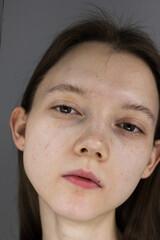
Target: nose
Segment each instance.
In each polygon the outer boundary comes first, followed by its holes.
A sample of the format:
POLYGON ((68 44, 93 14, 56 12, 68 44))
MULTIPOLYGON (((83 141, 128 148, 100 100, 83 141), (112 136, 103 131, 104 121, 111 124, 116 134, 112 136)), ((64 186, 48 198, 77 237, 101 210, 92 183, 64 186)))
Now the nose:
POLYGON ((87 157, 94 158, 99 161, 104 162, 102 161, 106 161, 107 157, 108 157, 109 151, 107 144, 105 142, 104 138, 98 134, 94 133, 92 134, 88 134, 86 133, 77 140, 74 147, 74 150, 77 155, 87 157))

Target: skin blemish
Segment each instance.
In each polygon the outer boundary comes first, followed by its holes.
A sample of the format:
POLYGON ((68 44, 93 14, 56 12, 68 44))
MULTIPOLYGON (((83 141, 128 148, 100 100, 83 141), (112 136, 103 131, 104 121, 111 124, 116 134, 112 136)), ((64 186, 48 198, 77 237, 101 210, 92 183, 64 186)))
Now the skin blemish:
POLYGON ((50 143, 47 143, 44 148, 46 151, 48 147, 49 147, 50 143))

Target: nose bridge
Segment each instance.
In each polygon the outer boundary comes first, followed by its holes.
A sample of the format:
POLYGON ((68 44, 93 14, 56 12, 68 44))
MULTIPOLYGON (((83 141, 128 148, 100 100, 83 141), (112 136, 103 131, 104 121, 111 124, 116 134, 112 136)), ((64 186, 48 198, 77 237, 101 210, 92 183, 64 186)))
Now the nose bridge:
POLYGON ((88 124, 80 134, 76 142, 75 147, 75 151, 78 155, 83 156, 94 158, 95 158, 101 161, 105 161, 107 159, 109 152, 109 148, 107 140, 106 131, 106 127, 104 123, 100 120, 96 121, 93 121, 88 124))
POLYGON ((105 130, 102 125, 98 124, 92 124, 94 125, 89 125, 87 129, 85 130, 84 135, 84 139, 85 137, 84 141, 85 141, 94 148, 98 148, 99 147, 103 144, 105 144, 105 130))

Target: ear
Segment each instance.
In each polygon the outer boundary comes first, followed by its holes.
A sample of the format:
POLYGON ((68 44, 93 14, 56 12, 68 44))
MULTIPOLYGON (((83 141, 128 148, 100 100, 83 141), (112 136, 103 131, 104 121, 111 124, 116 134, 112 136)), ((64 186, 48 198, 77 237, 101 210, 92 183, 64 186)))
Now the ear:
POLYGON ((25 131, 27 116, 26 116, 24 108, 20 107, 16 107, 13 111, 10 118, 10 125, 14 142, 17 148, 21 151, 25 150, 24 149, 25 132, 25 131))
POLYGON ((160 161, 160 140, 156 140, 154 145, 153 148, 151 155, 151 157, 147 165, 147 166, 142 175, 142 179, 149 177, 152 173, 160 161))

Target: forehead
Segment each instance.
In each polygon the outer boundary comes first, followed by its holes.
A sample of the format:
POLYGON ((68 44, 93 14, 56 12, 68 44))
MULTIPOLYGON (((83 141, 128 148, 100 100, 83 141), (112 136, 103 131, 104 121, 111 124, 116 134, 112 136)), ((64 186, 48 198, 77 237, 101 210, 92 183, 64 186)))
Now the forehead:
POLYGON ((41 94, 54 85, 65 82, 73 83, 84 88, 88 90, 89 93, 109 96, 110 94, 118 97, 120 96, 131 95, 149 106, 154 110, 155 114, 158 114, 158 94, 155 80, 153 75, 149 67, 144 61, 137 57, 131 54, 123 52, 115 52, 112 47, 108 46, 104 43, 92 42, 88 42, 79 45, 75 47, 62 57, 62 58, 56 65, 52 67, 46 75, 41 83, 37 92, 41 94))

